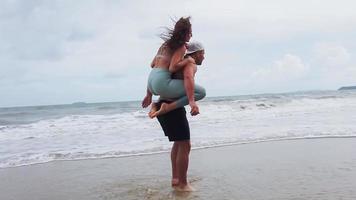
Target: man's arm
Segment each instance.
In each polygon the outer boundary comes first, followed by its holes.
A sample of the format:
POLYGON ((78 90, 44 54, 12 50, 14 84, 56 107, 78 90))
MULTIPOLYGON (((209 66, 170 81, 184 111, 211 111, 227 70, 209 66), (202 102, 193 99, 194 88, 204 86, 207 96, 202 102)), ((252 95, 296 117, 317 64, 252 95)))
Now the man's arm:
POLYGON ((186 66, 185 67, 183 70, 184 80, 184 84, 190 107, 191 107, 191 115, 195 115, 199 114, 199 109, 195 102, 194 91, 195 90, 194 85, 195 66, 194 64, 190 64, 186 66))
POLYGON ((194 102, 194 66, 192 65, 188 65, 183 69, 184 83, 184 84, 186 92, 189 102, 194 102))

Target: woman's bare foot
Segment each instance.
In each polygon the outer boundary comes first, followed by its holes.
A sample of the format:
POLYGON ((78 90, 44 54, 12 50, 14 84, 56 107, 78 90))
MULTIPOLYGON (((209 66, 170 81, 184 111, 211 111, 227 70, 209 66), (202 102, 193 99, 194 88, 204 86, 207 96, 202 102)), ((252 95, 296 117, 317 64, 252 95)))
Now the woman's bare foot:
POLYGON ((186 184, 182 185, 184 184, 179 184, 179 185, 175 187, 175 190, 179 192, 191 192, 196 191, 195 188, 194 188, 188 183, 189 184, 186 184))
POLYGON ((179 185, 179 179, 177 178, 172 178, 172 183, 171 181, 172 187, 180 186, 179 185))
POLYGON ((162 115, 170 111, 169 108, 169 104, 167 103, 162 103, 160 109, 152 114, 150 117, 152 118, 156 117, 160 115, 162 115))
POLYGON ((157 105, 154 103, 152 103, 151 106, 151 108, 148 114, 148 115, 150 118, 154 118, 152 115, 157 112, 157 105))

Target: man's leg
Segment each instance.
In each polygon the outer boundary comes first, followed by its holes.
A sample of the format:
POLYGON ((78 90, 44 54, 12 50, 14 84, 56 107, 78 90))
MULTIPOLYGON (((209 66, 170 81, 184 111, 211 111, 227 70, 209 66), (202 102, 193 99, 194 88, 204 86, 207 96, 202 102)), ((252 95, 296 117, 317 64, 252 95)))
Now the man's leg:
POLYGON ((178 171, 179 184, 177 188, 175 188, 179 191, 194 191, 194 188, 192 188, 187 179, 187 174, 189 162, 189 155, 191 147, 190 140, 187 140, 183 141, 177 141, 178 147, 178 149, 176 161, 177 173, 178 171))
MULTIPOLYGON (((172 186, 175 178, 177 177, 177 187, 174 188, 178 191, 193 191, 193 188, 189 184, 187 180, 187 173, 189 161, 190 145, 190 133, 189 124, 186 117, 186 110, 182 107, 163 115, 156 117, 161 125, 165 135, 169 137, 169 141, 174 141, 171 151, 172 176, 172 186)), ((160 102, 156 105, 159 107, 161 105, 160 102)))
POLYGON ((177 158, 178 150, 178 146, 177 142, 174 142, 171 150, 171 156, 172 172, 172 187, 177 186, 179 185, 179 181, 177 167, 177 158))

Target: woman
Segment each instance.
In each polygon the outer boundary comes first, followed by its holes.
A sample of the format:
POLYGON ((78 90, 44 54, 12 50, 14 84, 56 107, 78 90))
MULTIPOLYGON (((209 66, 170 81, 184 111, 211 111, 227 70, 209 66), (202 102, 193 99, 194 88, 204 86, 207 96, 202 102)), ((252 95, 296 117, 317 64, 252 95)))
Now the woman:
POLYGON ((165 41, 161 46, 158 51, 151 64, 152 69, 148 78, 147 93, 142 103, 142 107, 146 107, 151 104, 152 100, 152 94, 159 95, 163 99, 178 99, 171 103, 163 103, 158 111, 157 110, 155 103, 152 103, 152 107, 148 115, 152 118, 163 114, 175 109, 189 104, 191 108, 191 114, 195 115, 199 113, 199 109, 195 102, 205 97, 205 89, 197 85, 194 85, 194 97, 188 97, 187 98, 183 80, 173 79, 171 78, 172 74, 182 69, 187 65, 196 62, 191 57, 183 58, 187 49, 186 44, 192 36, 192 32, 190 20, 190 17, 185 18, 181 17, 176 23, 173 30, 169 30, 168 34, 161 38, 165 41))

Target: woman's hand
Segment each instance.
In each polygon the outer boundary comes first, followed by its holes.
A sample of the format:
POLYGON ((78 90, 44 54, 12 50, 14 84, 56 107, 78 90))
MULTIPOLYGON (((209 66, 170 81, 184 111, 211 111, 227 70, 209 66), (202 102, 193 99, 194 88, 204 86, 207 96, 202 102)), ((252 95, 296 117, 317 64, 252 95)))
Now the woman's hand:
POLYGON ((152 100, 152 95, 148 95, 148 93, 144 98, 142 102, 142 107, 145 108, 149 106, 151 104, 152 100))
POLYGON ((187 59, 187 62, 190 63, 196 64, 194 59, 193 58, 189 56, 190 57, 184 58, 187 59))

